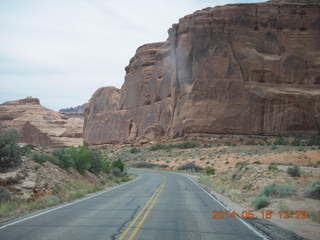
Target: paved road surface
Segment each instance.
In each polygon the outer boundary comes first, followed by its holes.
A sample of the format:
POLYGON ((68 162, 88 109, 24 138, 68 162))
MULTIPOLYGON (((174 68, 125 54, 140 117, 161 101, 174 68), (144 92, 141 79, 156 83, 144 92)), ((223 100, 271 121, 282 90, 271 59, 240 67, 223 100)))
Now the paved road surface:
POLYGON ((7 240, 48 240, 76 240, 125 239, 150 239, 154 240, 161 239, 167 240, 208 239, 263 239, 260 235, 241 221, 233 218, 215 220, 211 218, 213 210, 226 210, 198 185, 190 179, 182 175, 167 172, 147 170, 131 170, 140 174, 141 178, 97 195, 78 202, 41 212, 26 219, 22 219, 0 227, 0 240, 7 240))

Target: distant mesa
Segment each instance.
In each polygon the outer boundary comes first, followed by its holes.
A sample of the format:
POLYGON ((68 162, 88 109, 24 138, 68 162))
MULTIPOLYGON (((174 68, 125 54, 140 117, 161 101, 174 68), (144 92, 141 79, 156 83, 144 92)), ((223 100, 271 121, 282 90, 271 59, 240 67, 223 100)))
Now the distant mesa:
POLYGON ((30 96, 29 96, 26 98, 14 101, 9 101, 2 104, 11 105, 28 105, 26 104, 33 105, 40 105, 40 100, 38 98, 34 98, 30 96))
POLYGON ((84 118, 84 114, 87 104, 88 103, 84 103, 84 104, 76 106, 77 107, 73 107, 61 109, 60 108, 59 113, 61 113, 67 116, 72 117, 77 117, 84 118))
POLYGON ((34 145, 38 145, 54 147, 59 146, 67 146, 82 145, 83 141, 82 135, 83 125, 83 119, 77 118, 70 118, 46 108, 41 105, 38 98, 27 97, 27 98, 14 101, 11 101, 0 104, 0 124, 4 129, 12 128, 17 129, 21 135, 20 142, 34 145))
POLYGON ((98 89, 91 98, 85 111, 84 132, 84 141, 89 144, 122 143, 144 143, 162 141, 178 138, 209 136, 215 134, 274 135, 317 135, 320 131, 320 2, 313 0, 276 0, 267 2, 251 4, 233 4, 200 10, 182 18, 170 28, 168 40, 164 42, 148 44, 139 47, 126 69, 125 81, 121 89, 106 87, 98 89))

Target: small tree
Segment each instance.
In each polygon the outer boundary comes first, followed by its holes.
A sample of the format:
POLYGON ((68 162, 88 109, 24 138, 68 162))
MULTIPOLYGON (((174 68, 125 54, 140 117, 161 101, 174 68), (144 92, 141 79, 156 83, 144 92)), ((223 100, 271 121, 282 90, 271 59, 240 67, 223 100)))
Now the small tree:
POLYGON ((20 136, 16 130, 12 129, 10 129, 6 131, 3 131, 0 127, 0 170, 1 172, 5 171, 9 168, 11 167, 15 167, 19 165, 21 161, 21 148, 17 145, 17 141, 20 136))

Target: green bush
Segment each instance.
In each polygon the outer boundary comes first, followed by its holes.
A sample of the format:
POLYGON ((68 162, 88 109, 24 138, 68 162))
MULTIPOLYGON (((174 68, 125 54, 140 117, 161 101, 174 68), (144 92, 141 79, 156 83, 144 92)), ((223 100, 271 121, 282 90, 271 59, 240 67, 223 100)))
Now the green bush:
POLYGON ((317 180, 312 183, 311 187, 310 187, 306 190, 305 195, 306 197, 320 200, 320 180, 317 180))
POLYGON ((75 167, 79 173, 84 174, 86 170, 87 170, 95 174, 99 174, 101 172, 110 173, 111 171, 110 163, 107 162, 100 151, 96 150, 91 150, 88 146, 84 145, 78 148, 72 147, 65 149, 62 148, 53 150, 53 156, 59 159, 58 164, 61 168, 67 169, 71 167, 75 167))
POLYGON ((184 142, 182 143, 181 143, 173 145, 173 147, 183 149, 197 148, 201 146, 202 145, 198 142, 184 142))
POLYGON ((288 184, 279 184, 273 183, 266 186, 260 191, 259 195, 264 195, 272 197, 285 197, 294 195, 297 191, 297 189, 295 186, 288 184))
POLYGON ((100 151, 95 150, 91 150, 90 162, 91 164, 90 168, 88 170, 93 173, 95 174, 99 174, 103 169, 104 158, 100 151))
POLYGON ((124 162, 120 159, 117 160, 113 161, 111 165, 113 169, 114 168, 119 168, 122 173, 124 170, 124 162))
POLYGON ((246 162, 238 162, 235 164, 235 168, 238 168, 240 170, 244 167, 248 165, 250 163, 246 162))
POLYGON ((300 137, 296 137, 291 143, 292 146, 300 146, 301 144, 301 138, 300 137))
POLYGON ((48 157, 48 155, 44 154, 40 154, 34 153, 32 156, 32 160, 36 162, 41 164, 47 161, 48 157))
POLYGON ((17 141, 20 136, 16 130, 12 129, 10 129, 6 131, 3 131, 0 127, 0 172, 3 172, 7 170, 11 167, 15 167, 19 165, 21 161, 21 150, 17 143, 17 141))
POLYGON ((214 175, 215 173, 215 169, 210 167, 206 167, 205 170, 207 175, 214 175))
POLYGON ((163 150, 169 150, 173 148, 185 149, 196 148, 201 147, 201 144, 198 142, 182 142, 184 143, 172 144, 167 144, 169 145, 161 144, 156 144, 150 147, 150 151, 163 150))
POLYGON ((31 152, 31 147, 28 145, 24 145, 26 146, 21 147, 21 155, 28 156, 31 152))
POLYGON ((103 167, 102 170, 103 172, 108 174, 111 173, 111 165, 110 161, 109 161, 105 159, 103 163, 103 167))
POLYGON ((156 144, 150 147, 150 151, 164 150, 168 150, 172 148, 172 145, 158 144, 156 144))
POLYGON ((278 139, 272 144, 277 145, 288 145, 288 140, 287 139, 283 137, 278 137, 280 138, 276 138, 278 139))
POLYGON ((254 208, 254 210, 257 210, 265 207, 269 205, 270 203, 270 202, 267 196, 265 195, 259 195, 257 196, 256 196, 252 203, 252 204, 254 208))
POLYGON ((188 162, 190 163, 186 163, 177 167, 178 170, 185 170, 183 171, 189 170, 197 172, 202 170, 204 169, 192 162, 188 162))
POLYGON ((272 165, 271 163, 268 167, 268 168, 270 171, 274 171, 278 169, 277 165, 272 165))
POLYGON ((260 165, 261 163, 261 161, 254 161, 253 164, 255 164, 260 165))
POLYGON ((77 148, 73 147, 69 148, 69 150, 68 150, 70 154, 74 160, 76 169, 77 169, 80 174, 85 174, 85 171, 89 169, 91 166, 91 150, 85 145, 82 146, 77 148))
POLYGON ((137 153, 141 151, 139 148, 135 147, 134 147, 130 149, 130 153, 133 153, 131 154, 137 153))
POLYGON ((313 138, 309 139, 309 141, 307 143, 308 146, 320 145, 320 135, 316 135, 318 136, 314 136, 313 138))
POLYGON ((4 186, 0 186, 0 203, 2 203, 7 202, 12 200, 12 196, 10 191, 5 187, 4 186))
POLYGON ((61 149, 55 149, 53 152, 53 156, 55 156, 59 160, 58 164, 61 168, 65 169, 69 169, 70 167, 74 167, 75 165, 75 164, 74 160, 69 152, 65 149, 59 148, 61 149))
POLYGON ((296 165, 292 166, 294 167, 288 167, 287 169, 287 173, 292 177, 299 177, 301 176, 301 172, 300 167, 299 167, 296 165))
POLYGON ((235 173, 234 173, 231 178, 232 181, 237 181, 241 179, 241 175, 239 175, 235 173))
POLYGON ((121 171, 121 169, 117 167, 113 167, 112 170, 113 174, 117 177, 121 177, 125 175, 123 171, 121 171))

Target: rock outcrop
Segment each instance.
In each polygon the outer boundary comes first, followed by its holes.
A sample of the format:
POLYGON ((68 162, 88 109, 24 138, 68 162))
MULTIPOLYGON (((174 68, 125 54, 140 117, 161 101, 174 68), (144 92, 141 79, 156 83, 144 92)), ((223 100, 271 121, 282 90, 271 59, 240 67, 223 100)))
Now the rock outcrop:
POLYGON ((60 109, 59 112, 60 113, 68 117, 73 117, 84 118, 84 112, 87 105, 87 103, 84 103, 84 104, 74 107, 67 108, 63 109, 60 109))
POLYGON ((218 134, 279 135, 315 135, 320 133, 320 2, 313 0, 277 0, 254 4, 236 4, 204 9, 182 18, 169 29, 168 41, 144 45, 137 49, 136 53, 126 68, 125 82, 120 90, 110 87, 101 88, 94 94, 89 102, 85 115, 84 134, 84 141, 90 144, 117 143, 141 143, 171 139, 179 137, 218 134))
POLYGON ((63 146, 82 145, 83 141, 82 135, 83 127, 83 119, 75 118, 69 118, 61 114, 48 109, 40 105, 39 99, 27 97, 29 98, 7 102, 0 104, 0 125, 4 128, 16 128, 21 134, 20 142, 34 145, 51 146, 51 147, 58 146, 63 146))

